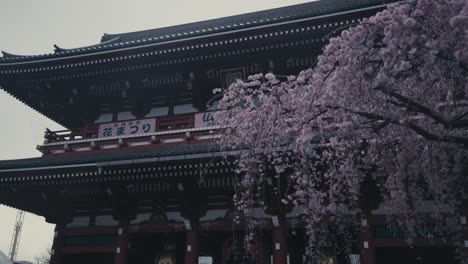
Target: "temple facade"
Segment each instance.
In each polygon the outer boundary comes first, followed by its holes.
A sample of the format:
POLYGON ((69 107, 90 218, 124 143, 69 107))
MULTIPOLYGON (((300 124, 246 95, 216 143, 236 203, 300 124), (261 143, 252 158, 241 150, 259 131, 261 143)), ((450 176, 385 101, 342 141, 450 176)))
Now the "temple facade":
MULTIPOLYGON (((43 157, 0 161, 0 203, 45 217, 47 222, 56 224, 51 260, 52 264, 100 263, 105 264, 152 264, 187 263, 220 264, 249 263, 264 264, 309 263, 305 255, 305 233, 299 209, 282 207, 271 191, 253 212, 257 227, 253 229, 243 221, 235 221, 237 214, 232 199, 238 181, 234 172, 236 151, 225 152, 214 143, 220 136, 212 111, 217 110, 217 102, 212 93, 213 88, 224 88, 238 79, 245 79, 251 74, 272 72, 278 75, 290 75, 312 66, 329 38, 383 9, 391 0, 325 0, 304 4, 164 28, 121 34, 104 34, 97 45, 69 49, 55 45, 54 53, 34 56, 23 56, 4 52, 0 60, 0 87, 19 100, 68 129, 63 131, 46 131, 43 143, 36 147, 43 157), (244 245, 244 237, 248 233, 254 235, 249 246, 244 245)), ((416 241, 413 248, 406 247, 403 231, 388 225, 377 207, 354 233, 352 252, 338 252, 336 241, 324 241, 324 263, 383 264, 392 263, 455 263, 452 243, 443 239, 416 241)), ((432 232, 437 237, 439 231, 427 225, 421 232, 432 232)))

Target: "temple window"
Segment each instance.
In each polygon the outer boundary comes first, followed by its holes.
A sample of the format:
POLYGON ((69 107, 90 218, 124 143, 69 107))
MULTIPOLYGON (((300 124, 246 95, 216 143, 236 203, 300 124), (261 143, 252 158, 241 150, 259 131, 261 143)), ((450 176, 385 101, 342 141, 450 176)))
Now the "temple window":
POLYGON ((156 117, 167 116, 169 112, 169 107, 165 106, 167 107, 158 107, 152 108, 148 114, 144 116, 147 118, 152 117, 156 117))
POLYGON ((197 112, 199 111, 195 108, 194 108, 192 104, 183 104, 181 105, 175 105, 174 108, 174 114, 179 114, 192 113, 197 112))
POLYGON ((94 122, 96 124, 111 122, 112 122, 112 120, 113 114, 111 113, 103 113, 105 114, 101 114, 94 122))
POLYGON ((117 226, 118 224, 118 222, 114 220, 113 216, 111 215, 97 215, 95 221, 95 226, 117 226))
POLYGON ((136 119, 136 117, 129 111, 125 111, 123 112, 119 112, 117 115, 117 121, 130 120, 136 119))
POLYGON ((78 217, 73 217, 72 221, 65 226, 67 227, 88 227, 90 222, 90 217, 88 216, 76 216, 78 217))

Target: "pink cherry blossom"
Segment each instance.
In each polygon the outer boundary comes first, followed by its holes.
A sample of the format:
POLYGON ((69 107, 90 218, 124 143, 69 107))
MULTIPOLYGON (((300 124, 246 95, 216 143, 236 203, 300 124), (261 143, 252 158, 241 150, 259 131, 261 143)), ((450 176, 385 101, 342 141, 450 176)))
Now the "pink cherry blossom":
MULTIPOLYGON (((415 236, 414 228, 428 217, 455 233, 460 227, 457 223, 466 199, 468 148, 468 14, 468 2, 464 0, 414 0, 397 3, 354 27, 343 31, 339 37, 332 38, 314 67, 300 72, 297 76, 279 77, 271 73, 250 76, 247 81, 234 83, 226 90, 220 104, 221 109, 220 122, 230 128, 220 141, 221 146, 243 150, 238 159, 238 173, 241 180, 236 204, 247 213, 255 205, 272 203, 272 197, 266 193, 270 188, 276 198, 303 208, 307 227, 309 252, 316 252, 320 238, 332 234, 323 231, 322 222, 348 225, 366 216, 379 206, 383 207, 389 219, 406 228, 410 235, 415 236)), ((280 206, 278 214, 286 214, 288 206, 280 206)))

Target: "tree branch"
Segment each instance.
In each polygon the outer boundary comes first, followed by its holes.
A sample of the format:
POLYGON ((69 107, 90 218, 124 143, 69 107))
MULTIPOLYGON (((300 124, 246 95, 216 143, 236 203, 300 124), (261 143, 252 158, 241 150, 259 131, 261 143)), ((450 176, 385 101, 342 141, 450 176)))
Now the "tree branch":
POLYGON ((438 123, 442 124, 445 128, 463 128, 468 127, 468 120, 455 120, 449 121, 440 115, 436 113, 429 108, 408 98, 408 97, 402 95, 396 92, 395 90, 381 85, 373 89, 383 92, 383 93, 392 97, 405 104, 410 110, 418 112, 423 114, 431 118, 438 123))
POLYGON ((437 135, 428 131, 425 129, 413 123, 407 122, 402 123, 392 118, 377 114, 372 113, 360 112, 349 110, 345 110, 350 113, 358 115, 368 119, 384 121, 384 124, 389 124, 389 123, 397 125, 406 127, 412 130, 421 136, 428 140, 434 141, 454 143, 462 144, 468 148, 468 138, 464 137, 445 135, 437 135))

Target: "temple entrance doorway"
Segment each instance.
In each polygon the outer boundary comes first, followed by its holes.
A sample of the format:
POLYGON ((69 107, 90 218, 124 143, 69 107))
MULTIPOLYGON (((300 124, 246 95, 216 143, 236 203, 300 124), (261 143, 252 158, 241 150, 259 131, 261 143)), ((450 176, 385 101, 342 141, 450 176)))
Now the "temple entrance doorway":
POLYGON ((185 254, 184 247, 185 249, 185 237, 183 233, 156 233, 158 234, 138 235, 130 237, 130 241, 129 258, 128 263, 151 264, 168 264, 183 263, 185 254))

